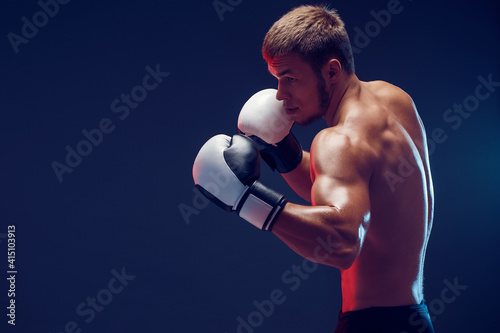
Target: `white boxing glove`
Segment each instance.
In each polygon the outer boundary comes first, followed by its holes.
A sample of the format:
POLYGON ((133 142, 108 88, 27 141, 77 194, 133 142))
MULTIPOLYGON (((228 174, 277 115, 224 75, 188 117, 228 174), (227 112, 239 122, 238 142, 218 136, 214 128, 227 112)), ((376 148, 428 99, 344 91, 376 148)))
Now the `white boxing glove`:
POLYGON ((231 137, 224 135, 218 135, 213 137, 205 143, 198 153, 193 166, 193 177, 195 184, 202 194, 226 211, 236 211, 238 215, 260 229, 270 231, 275 221, 287 202, 284 196, 258 181, 260 174, 260 157, 255 143, 249 138, 243 135, 238 134, 231 137))
POLYGON ((276 170, 281 173, 286 173, 291 171, 299 165, 302 159, 302 148, 296 139, 290 131, 294 122, 292 118, 286 113, 282 102, 276 99, 277 90, 273 89, 265 89, 254 94, 244 105, 240 112, 238 120, 238 130, 253 139, 258 145, 261 156, 269 165, 271 169, 276 170))
POLYGON ((238 120, 238 129, 248 136, 256 136, 263 140, 269 144, 275 144, 283 140, 289 133, 294 122, 292 118, 286 114, 284 107, 282 102, 276 99, 277 89, 265 89, 256 93, 245 103, 240 112, 238 120))

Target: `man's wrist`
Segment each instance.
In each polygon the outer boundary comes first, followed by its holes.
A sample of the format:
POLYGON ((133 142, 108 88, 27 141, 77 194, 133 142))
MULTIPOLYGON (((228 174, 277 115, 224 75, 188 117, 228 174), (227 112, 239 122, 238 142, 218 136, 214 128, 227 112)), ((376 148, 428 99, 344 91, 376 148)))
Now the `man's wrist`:
POLYGON ((286 198, 283 195, 258 181, 255 181, 250 187, 245 195, 241 200, 242 204, 238 207, 237 211, 240 217, 241 217, 261 230, 271 231, 273 224, 283 209, 287 202, 286 198))

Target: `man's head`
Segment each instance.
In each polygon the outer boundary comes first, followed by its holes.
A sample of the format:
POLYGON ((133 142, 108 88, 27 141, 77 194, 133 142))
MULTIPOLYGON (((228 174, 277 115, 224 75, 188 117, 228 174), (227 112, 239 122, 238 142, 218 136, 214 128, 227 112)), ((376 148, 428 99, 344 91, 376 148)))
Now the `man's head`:
POLYGON ((344 71, 350 73, 355 71, 353 56, 351 47, 348 35, 345 29, 344 23, 334 9, 328 9, 324 7, 309 5, 303 5, 292 10, 275 22, 266 35, 263 44, 262 51, 264 58, 268 63, 275 58, 293 53, 298 53, 305 62, 309 63, 315 72, 319 72, 320 68, 331 58, 335 58, 339 60, 344 71))
POLYGON ((344 24, 334 9, 330 10, 325 7, 307 5, 296 8, 286 14, 271 27, 265 37, 262 49, 263 56, 268 64, 270 72, 280 80, 282 95, 279 86, 277 98, 284 100, 286 109, 288 103, 291 114, 296 107, 303 108, 307 106, 298 104, 307 104, 308 111, 302 110, 303 117, 307 113, 308 117, 297 122, 304 125, 308 124, 324 116, 329 106, 331 100, 333 87, 330 83, 336 82, 342 73, 347 74, 354 73, 354 64, 351 46, 344 24), (311 97, 311 88, 314 88, 314 96, 318 101, 304 100, 311 97), (295 94, 287 102, 287 92, 295 94), (297 87, 299 81, 309 86, 297 87), (314 87, 311 86, 314 80, 314 87))

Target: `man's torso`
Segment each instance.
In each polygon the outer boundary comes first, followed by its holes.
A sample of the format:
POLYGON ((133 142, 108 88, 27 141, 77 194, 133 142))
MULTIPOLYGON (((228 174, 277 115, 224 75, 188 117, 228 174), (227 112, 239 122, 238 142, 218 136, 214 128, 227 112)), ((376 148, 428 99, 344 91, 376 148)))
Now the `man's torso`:
POLYGON ((350 268, 341 272, 342 277, 343 311, 349 311, 378 306, 393 306, 417 304, 423 300, 423 266, 425 251, 432 224, 433 199, 424 128, 410 97, 400 89, 382 81, 362 82, 358 93, 344 98, 339 107, 346 116, 335 126, 325 130, 346 136, 362 151, 366 152, 372 173, 369 185, 370 197, 370 220, 361 253, 350 268))

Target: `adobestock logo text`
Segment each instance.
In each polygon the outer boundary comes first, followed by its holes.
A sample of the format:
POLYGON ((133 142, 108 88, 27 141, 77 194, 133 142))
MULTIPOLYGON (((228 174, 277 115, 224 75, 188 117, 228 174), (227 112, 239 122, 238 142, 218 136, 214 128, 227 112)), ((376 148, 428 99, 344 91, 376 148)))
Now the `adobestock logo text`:
POLYGON ((32 15, 31 20, 25 16, 21 17, 22 24, 19 35, 13 32, 8 32, 7 37, 15 53, 19 54, 19 46, 22 44, 27 44, 32 39, 37 36, 39 29, 45 27, 48 23, 50 19, 55 17, 59 13, 60 5, 68 4, 71 0, 39 0, 37 3, 41 9, 32 15))

